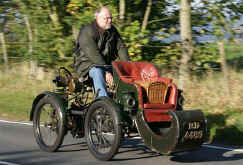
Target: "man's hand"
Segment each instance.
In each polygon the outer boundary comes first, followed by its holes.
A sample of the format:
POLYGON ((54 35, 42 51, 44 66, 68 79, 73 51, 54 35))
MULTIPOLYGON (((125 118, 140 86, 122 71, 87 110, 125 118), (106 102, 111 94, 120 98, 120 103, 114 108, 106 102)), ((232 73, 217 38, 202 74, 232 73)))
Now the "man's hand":
POLYGON ((113 77, 111 73, 110 72, 106 72, 106 76, 105 74, 106 77, 106 81, 108 85, 109 86, 113 86, 113 77))

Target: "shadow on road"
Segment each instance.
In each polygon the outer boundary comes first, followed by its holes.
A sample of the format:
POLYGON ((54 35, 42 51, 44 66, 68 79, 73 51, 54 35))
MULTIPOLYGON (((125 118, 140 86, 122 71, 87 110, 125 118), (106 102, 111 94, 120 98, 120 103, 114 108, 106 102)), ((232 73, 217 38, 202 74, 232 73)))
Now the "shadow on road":
POLYGON ((140 139, 127 139, 121 142, 120 150, 117 154, 113 160, 114 161, 125 161, 130 160, 143 159, 148 158, 161 156, 162 155, 152 151, 142 143, 140 139), (116 158, 119 157, 123 157, 123 154, 125 158, 116 158), (127 153, 132 152, 129 154, 127 153))
MULTIPOLYGON (((243 159, 243 153, 232 151, 225 150, 221 149, 217 149, 204 147, 201 147, 200 149, 193 151, 189 152, 185 152, 175 153, 170 156, 169 157, 171 161, 183 163, 191 163, 210 162, 223 162, 230 161, 239 160, 243 159)), ((131 160, 144 159, 162 156, 164 155, 152 151, 147 147, 146 147, 140 139, 130 139, 122 142, 121 145, 120 150, 114 158, 113 161, 126 161, 131 160)))
POLYGON ((50 165, 55 164, 60 164, 64 162, 63 160, 60 160, 56 157, 52 157, 56 155, 57 154, 52 153, 48 155, 42 154, 42 151, 38 150, 21 150, 17 151, 7 152, 0 153, 0 160, 10 165, 12 164, 29 165, 41 165, 46 164, 50 165))
POLYGON ((6 152, 0 153, 0 157, 4 156, 8 156, 22 154, 26 154, 39 151, 40 150, 27 150, 25 151, 16 151, 6 152))
POLYGON ((212 162, 223 161, 221 162, 230 161, 239 160, 243 159, 243 153, 237 153, 233 151, 221 150, 215 149, 211 149, 202 147, 202 148, 196 151, 192 152, 186 152, 174 154, 171 158, 171 162, 172 161, 183 163, 187 163, 206 162, 212 162))
POLYGON ((88 150, 87 144, 86 142, 83 142, 79 143, 75 143, 62 145, 59 149, 58 152, 72 152, 81 151, 88 150))

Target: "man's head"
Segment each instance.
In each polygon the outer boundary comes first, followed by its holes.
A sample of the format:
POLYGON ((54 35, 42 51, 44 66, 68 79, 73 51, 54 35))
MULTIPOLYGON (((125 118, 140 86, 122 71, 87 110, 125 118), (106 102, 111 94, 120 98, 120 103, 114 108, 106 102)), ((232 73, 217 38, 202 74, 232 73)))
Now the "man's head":
POLYGON ((108 8, 104 7, 100 7, 102 8, 97 9, 95 13, 95 16, 96 22, 101 29, 106 30, 111 28, 112 20, 112 16, 108 8))

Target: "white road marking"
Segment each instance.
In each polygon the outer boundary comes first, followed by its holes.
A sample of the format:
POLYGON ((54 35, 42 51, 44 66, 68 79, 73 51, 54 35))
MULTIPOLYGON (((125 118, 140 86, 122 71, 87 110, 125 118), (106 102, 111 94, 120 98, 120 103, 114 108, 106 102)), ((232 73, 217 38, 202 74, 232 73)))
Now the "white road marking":
POLYGON ((0 122, 4 123, 17 124, 26 125, 33 126, 33 124, 31 123, 19 122, 15 121, 1 120, 0 121, 0 122))
MULTIPOLYGON (((223 147, 211 145, 203 144, 202 147, 210 148, 213 149, 224 150, 236 152, 240 152, 243 153, 243 149, 236 149, 223 147)), ((137 136, 135 137, 131 138, 133 139, 143 139, 141 137, 137 136)))
POLYGON ((0 165, 20 165, 18 164, 10 163, 8 162, 0 161, 0 165))
POLYGON ((136 137, 132 137, 132 139, 143 139, 139 136, 134 136, 136 137))
MULTIPOLYGON (((223 147, 210 145, 204 144, 201 146, 208 148, 222 150, 226 150, 230 151, 239 152, 243 153, 243 149, 236 149, 223 147)), ((17 124, 26 125, 33 126, 33 125, 32 123, 20 122, 12 121, 4 120, 0 120, 0 122, 13 124, 17 124)), ((134 137, 131 139, 141 139, 141 137, 137 136, 138 137, 134 137)), ((10 165, 15 165, 13 164, 7 164, 10 165)), ((1 160, 0 162, 1 164, 1 160)))
POLYGON ((225 150, 230 151, 239 152, 243 153, 243 149, 236 149, 223 147, 210 145, 203 144, 202 146, 205 147, 215 149, 221 150, 225 150))

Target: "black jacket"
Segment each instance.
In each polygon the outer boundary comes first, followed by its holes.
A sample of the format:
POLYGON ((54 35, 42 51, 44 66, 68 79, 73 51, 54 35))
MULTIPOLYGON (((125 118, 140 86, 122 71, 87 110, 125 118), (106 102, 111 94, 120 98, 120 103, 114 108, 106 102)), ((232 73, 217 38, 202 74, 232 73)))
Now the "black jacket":
POLYGON ((74 60, 74 68, 79 77, 84 77, 88 72, 94 65, 111 65, 111 62, 117 59, 119 59, 123 61, 127 61, 129 60, 128 56, 128 52, 122 40, 120 35, 117 30, 114 26, 111 26, 111 28, 103 32, 101 31, 95 22, 92 23, 87 25, 81 28, 79 34, 76 44, 76 52, 74 60))

